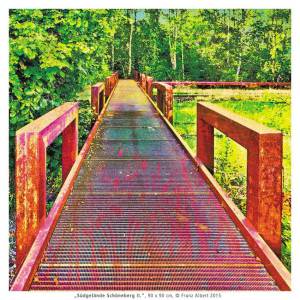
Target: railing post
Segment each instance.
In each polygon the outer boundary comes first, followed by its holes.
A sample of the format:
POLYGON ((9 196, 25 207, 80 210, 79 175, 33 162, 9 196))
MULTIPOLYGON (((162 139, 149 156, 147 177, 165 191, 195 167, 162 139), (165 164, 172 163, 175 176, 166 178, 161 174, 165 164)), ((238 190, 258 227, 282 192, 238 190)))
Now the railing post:
POLYGON ((171 86, 167 86, 164 92, 165 92, 165 115, 170 122, 171 123, 173 123, 173 90, 171 86))
POLYGON ((215 105, 207 103, 197 103, 197 156, 211 172, 213 171, 214 149, 214 127, 220 130, 225 134, 247 149, 247 218, 276 254, 280 257, 281 251, 281 228, 282 206, 282 133, 278 131, 266 127, 253 121, 239 116, 215 105))
POLYGON ((64 181, 77 157, 78 129, 78 103, 69 103, 64 104, 48 113, 17 131, 16 136, 16 156, 15 173, 16 195, 16 265, 18 270, 21 266, 37 234, 41 224, 45 221, 46 215, 46 149, 60 133, 63 139, 62 150, 62 176, 64 181))
POLYGON ((110 93, 110 77, 106 77, 105 82, 105 96, 107 102, 108 97, 109 99, 110 93))
POLYGON ((105 104, 105 99, 104 90, 105 88, 103 83, 99 83, 94 85, 91 87, 91 105, 93 112, 94 116, 96 117, 99 115, 103 108, 105 104))
POLYGON ((133 70, 134 80, 137 81, 139 80, 138 71, 137 70, 133 70))
POLYGON ((157 96, 156 98, 157 106, 162 113, 164 113, 163 106, 163 92, 162 90, 157 88, 157 96))
POLYGON ((98 115, 100 110, 99 92, 99 87, 97 86, 92 86, 91 89, 91 104, 93 112, 93 113, 96 117, 98 115))
POLYGON ((150 92, 153 97, 153 88, 157 88, 157 106, 159 109, 164 115, 168 120, 168 121, 172 123, 173 121, 173 90, 171 86, 159 82, 155 82, 151 84, 150 91, 150 92))
POLYGON ((150 96, 148 97, 152 98, 152 87, 153 77, 147 76, 146 77, 146 93, 150 96))
POLYGON ((282 207, 282 133, 277 134, 268 134, 257 136, 255 143, 256 145, 247 151, 247 217, 270 246, 277 255, 281 256, 281 229, 282 207))
MULTIPOLYGON (((197 111, 197 157, 202 161, 209 171, 213 174, 214 170, 214 128, 203 120, 200 116, 200 115, 197 111)), ((199 107, 197 107, 198 111, 199 107)))
POLYGON ((145 74, 141 73, 143 74, 140 74, 140 78, 139 82, 141 87, 145 92, 146 90, 146 78, 145 74))
POLYGON ((63 182, 64 182, 68 175, 73 165, 76 160, 78 153, 78 117, 76 117, 66 128, 62 133, 62 176, 63 182))
POLYGON ((45 220, 46 214, 46 149, 42 137, 37 133, 28 133, 24 132, 16 135, 16 220, 16 264, 17 270, 21 265, 26 255, 31 246, 38 231, 40 224, 45 220))

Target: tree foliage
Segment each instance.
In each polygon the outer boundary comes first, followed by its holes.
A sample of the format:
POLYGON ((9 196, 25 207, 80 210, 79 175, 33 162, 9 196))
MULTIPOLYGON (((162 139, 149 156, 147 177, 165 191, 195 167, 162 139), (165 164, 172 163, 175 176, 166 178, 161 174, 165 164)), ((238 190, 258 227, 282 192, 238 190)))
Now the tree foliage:
MULTIPOLYGON (((128 76, 131 66, 151 75, 157 80, 237 80, 286 81, 290 80, 290 51, 291 47, 290 34, 290 10, 177 10, 171 9, 157 10, 90 10, 20 9, 10 11, 9 39, 10 43, 9 74, 10 104, 10 173, 13 179, 14 159, 14 139, 16 130, 33 120, 66 101, 72 101, 78 93, 88 85, 104 79, 112 70, 118 70, 122 76, 128 76)), ((81 144, 90 123, 88 105, 84 105, 84 111, 81 115, 81 144)), ((58 145, 51 150, 53 169, 57 169, 60 149, 58 145)))

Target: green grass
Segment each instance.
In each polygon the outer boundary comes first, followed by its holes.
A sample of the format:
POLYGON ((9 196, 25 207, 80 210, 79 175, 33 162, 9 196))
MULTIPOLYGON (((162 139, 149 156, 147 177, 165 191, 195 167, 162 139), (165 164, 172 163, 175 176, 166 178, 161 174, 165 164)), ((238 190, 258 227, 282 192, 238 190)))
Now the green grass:
MULTIPOLYGON (((175 97, 174 104, 174 126, 186 141, 194 152, 196 149, 196 104, 198 100, 212 102, 240 115, 249 118, 267 126, 281 131, 284 135, 283 142, 283 152, 284 184, 283 188, 284 194, 284 206, 282 222, 283 230, 283 235, 282 260, 289 270, 291 268, 291 264, 290 252, 291 248, 290 241, 291 236, 290 227, 290 203, 291 199, 290 195, 291 187, 291 159, 290 144, 291 140, 290 129, 290 90, 272 90, 266 89, 254 90, 232 89, 201 89, 184 87, 174 90, 175 97), (191 99, 188 101, 183 101, 180 99, 191 99), (177 94, 184 94, 183 98, 177 94), (194 97, 188 97, 190 93, 194 97)), ((220 184, 239 207, 243 213, 246 213, 246 164, 247 158, 245 149, 230 139, 215 129, 215 177, 220 184)))

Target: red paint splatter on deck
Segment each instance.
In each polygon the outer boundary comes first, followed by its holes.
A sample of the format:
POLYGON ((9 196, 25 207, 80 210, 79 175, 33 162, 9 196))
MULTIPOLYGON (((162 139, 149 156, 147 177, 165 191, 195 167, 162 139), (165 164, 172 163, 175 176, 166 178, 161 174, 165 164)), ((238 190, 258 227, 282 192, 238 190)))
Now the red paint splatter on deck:
POLYGON ((141 164, 141 168, 144 172, 147 168, 147 161, 142 161, 141 164))
POLYGON ((119 177, 115 177, 113 180, 113 186, 116 188, 118 188, 120 183, 120 181, 119 177))
POLYGON ((123 149, 120 148, 118 152, 118 157, 122 157, 123 155, 123 149))

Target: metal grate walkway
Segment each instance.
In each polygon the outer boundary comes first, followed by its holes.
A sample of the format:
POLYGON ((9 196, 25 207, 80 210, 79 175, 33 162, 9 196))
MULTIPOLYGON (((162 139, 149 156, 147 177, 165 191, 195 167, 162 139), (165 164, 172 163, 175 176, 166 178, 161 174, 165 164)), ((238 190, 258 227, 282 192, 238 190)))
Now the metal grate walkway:
POLYGON ((77 179, 72 193, 65 206, 31 286, 31 290, 77 290, 81 289, 102 290, 273 290, 278 289, 263 265, 252 252, 247 243, 218 201, 187 155, 146 97, 133 80, 120 80, 77 179))

